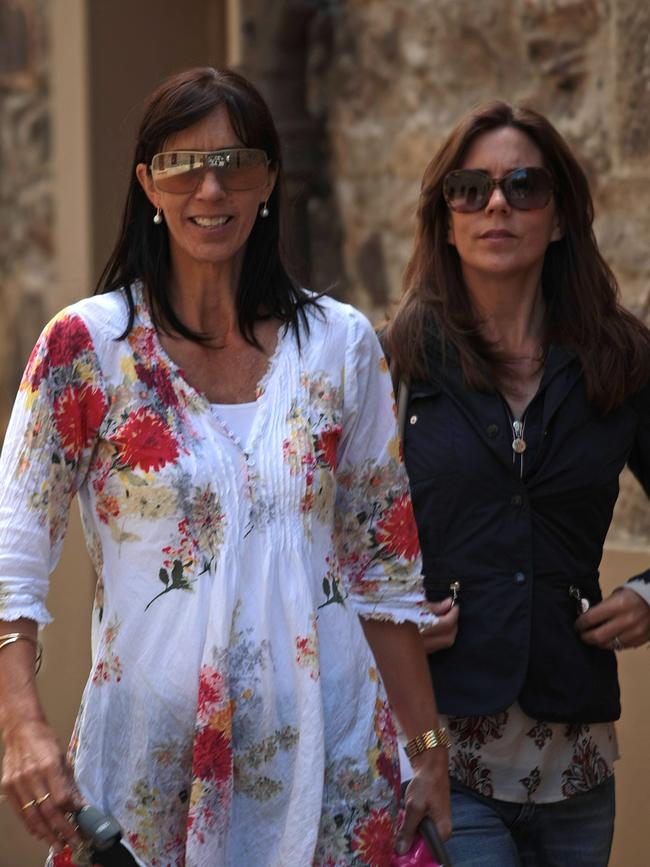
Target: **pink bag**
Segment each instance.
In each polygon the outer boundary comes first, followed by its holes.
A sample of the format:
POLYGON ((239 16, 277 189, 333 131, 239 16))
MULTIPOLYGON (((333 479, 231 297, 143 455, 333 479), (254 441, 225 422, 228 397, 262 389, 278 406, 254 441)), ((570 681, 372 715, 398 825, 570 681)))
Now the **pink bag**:
POLYGON ((418 835, 412 847, 406 854, 402 855, 393 854, 389 867, 440 867, 439 862, 433 860, 433 856, 429 852, 428 848, 423 838, 418 835))

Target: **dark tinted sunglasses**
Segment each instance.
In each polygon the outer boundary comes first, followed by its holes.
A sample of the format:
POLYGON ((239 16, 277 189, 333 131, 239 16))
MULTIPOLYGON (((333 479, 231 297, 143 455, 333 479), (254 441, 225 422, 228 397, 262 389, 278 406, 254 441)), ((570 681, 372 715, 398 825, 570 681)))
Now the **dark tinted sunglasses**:
POLYGON ((447 174, 443 182, 443 195, 450 209, 463 213, 469 213, 481 210, 487 205, 495 187, 500 188, 507 203, 513 208, 521 210, 531 210, 543 208, 549 201, 553 192, 553 181, 549 172, 543 167, 520 167, 509 172, 501 178, 491 178, 487 172, 481 170, 467 169, 456 170, 447 174))

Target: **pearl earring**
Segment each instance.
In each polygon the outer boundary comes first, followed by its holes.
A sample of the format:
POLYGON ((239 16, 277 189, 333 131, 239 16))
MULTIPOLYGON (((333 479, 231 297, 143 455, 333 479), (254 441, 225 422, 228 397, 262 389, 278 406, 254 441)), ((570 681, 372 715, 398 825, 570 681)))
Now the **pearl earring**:
POLYGON ((153 218, 153 220, 154 224, 159 225, 163 222, 163 218, 161 212, 161 208, 157 207, 156 213, 153 218))
POLYGON ((266 218, 269 216, 270 212, 267 206, 268 205, 265 201, 260 209, 259 214, 261 218, 266 218))

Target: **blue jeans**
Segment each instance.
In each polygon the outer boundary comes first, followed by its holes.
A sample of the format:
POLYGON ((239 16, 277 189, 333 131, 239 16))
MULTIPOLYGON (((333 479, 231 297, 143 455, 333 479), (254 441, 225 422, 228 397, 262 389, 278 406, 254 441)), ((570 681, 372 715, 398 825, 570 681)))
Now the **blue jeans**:
POLYGON ((615 810, 614 776, 590 791, 562 801, 546 804, 521 804, 506 802, 482 796, 452 780, 451 791, 453 834, 447 845, 448 853, 454 867, 607 867, 612 842, 615 810))

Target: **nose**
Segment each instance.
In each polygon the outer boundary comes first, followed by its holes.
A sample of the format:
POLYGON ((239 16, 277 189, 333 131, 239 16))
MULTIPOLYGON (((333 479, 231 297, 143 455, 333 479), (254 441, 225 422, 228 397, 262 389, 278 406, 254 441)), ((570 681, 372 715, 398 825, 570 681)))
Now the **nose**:
POLYGON ((226 191, 222 183, 222 181, 217 171, 213 169, 205 169, 202 174, 201 178, 195 192, 195 196, 202 198, 220 198, 226 195, 226 191))
POLYGON ((497 210, 509 210, 510 206, 505 197, 500 185, 495 183, 485 207, 485 210, 489 212, 497 210))

